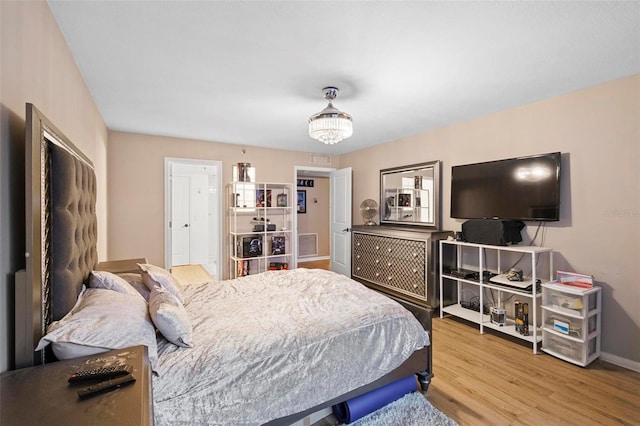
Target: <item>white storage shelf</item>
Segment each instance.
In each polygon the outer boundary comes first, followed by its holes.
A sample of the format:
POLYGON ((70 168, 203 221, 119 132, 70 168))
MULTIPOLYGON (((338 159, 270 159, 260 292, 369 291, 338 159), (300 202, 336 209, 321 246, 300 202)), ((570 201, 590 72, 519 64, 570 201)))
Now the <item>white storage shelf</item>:
POLYGON ((480 333, 484 333, 484 327, 492 329, 528 342, 532 344, 532 352, 536 355, 538 343, 542 342, 542 335, 538 310, 542 296, 535 282, 550 282, 553 278, 553 249, 544 247, 522 246, 496 246, 447 240, 440 240, 440 318, 446 313, 480 325, 480 333), (498 298, 496 304, 500 307, 504 295, 508 297, 514 295, 523 297, 530 302, 529 315, 531 324, 529 328, 529 335, 524 335, 517 331, 514 318, 508 318, 505 325, 492 323, 489 315, 463 307, 461 303, 462 284, 476 286, 479 294, 479 306, 482 311, 485 305, 484 290, 488 289, 497 291, 498 298), (507 272, 503 266, 502 256, 507 252, 520 253, 529 257, 531 268, 530 280, 531 291, 508 287, 490 282, 485 277, 484 272, 490 272, 496 274, 502 274, 507 272), (479 280, 474 280, 462 278, 448 274, 444 269, 443 249, 445 245, 451 245, 456 247, 457 269, 472 269, 478 272, 479 280), (457 303, 447 306, 443 306, 444 285, 457 285, 457 303), (494 270, 485 269, 485 251, 493 252, 496 262, 494 270), (540 255, 548 256, 547 262, 549 267, 548 272, 540 271, 537 262, 540 255), (469 267, 465 262, 465 257, 473 257, 477 262, 475 266, 469 267), (471 252, 475 256, 468 256, 471 252))
POLYGON ((230 277, 234 278, 245 275, 263 272, 269 269, 271 264, 285 265, 289 268, 293 267, 292 220, 294 201, 293 188, 292 184, 280 183, 233 182, 227 185, 229 243, 230 277), (251 245, 251 241, 259 241, 260 248, 258 254, 245 252, 251 245), (270 225, 275 228, 270 231, 270 225), (256 226, 263 227, 257 230, 256 226), (273 246, 278 243, 278 247, 273 246))
POLYGON ((543 317, 543 337, 542 350, 551 355, 580 366, 586 366, 599 357, 600 353, 601 289, 597 287, 586 289, 553 283, 546 283, 542 287, 543 299, 542 311, 543 317))

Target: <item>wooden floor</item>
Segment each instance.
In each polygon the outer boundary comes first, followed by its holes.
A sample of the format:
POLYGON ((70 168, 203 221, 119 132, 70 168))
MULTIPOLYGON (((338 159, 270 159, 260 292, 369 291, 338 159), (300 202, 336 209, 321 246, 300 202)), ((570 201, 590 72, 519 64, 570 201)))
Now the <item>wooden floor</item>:
POLYGON ((563 361, 543 353, 533 354, 530 346, 495 333, 480 335, 477 326, 458 319, 445 317, 433 319, 433 367, 435 376, 427 394, 427 399, 436 407, 462 425, 629 425, 640 425, 640 374, 597 360, 585 369, 563 361))
POLYGON ((326 260, 322 260, 303 262, 299 261, 298 263, 298 267, 300 268, 315 269, 322 269, 329 270, 330 268, 330 260, 328 259, 326 260))
MULTIPOLYGON (((640 425, 640 374, 597 360, 585 368, 562 361, 544 353, 533 354, 531 346, 520 341, 492 331, 480 336, 478 326, 452 317, 440 318, 434 313, 432 338, 434 377, 427 393, 427 399, 437 408, 462 425, 640 425)), ((299 267, 328 269, 328 261, 299 263, 299 267)))

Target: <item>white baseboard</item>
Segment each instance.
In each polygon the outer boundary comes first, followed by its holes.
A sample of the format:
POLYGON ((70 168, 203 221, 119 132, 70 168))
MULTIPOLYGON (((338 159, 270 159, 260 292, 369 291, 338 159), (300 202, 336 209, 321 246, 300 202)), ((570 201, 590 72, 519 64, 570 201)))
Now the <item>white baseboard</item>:
POLYGON ((601 352, 600 357, 601 360, 610 363, 633 371, 640 372, 640 362, 638 362, 617 356, 609 353, 601 352))
POLYGON ((325 256, 305 257, 300 257, 299 255, 298 259, 298 263, 314 261, 327 260, 331 259, 330 258, 330 256, 325 256))

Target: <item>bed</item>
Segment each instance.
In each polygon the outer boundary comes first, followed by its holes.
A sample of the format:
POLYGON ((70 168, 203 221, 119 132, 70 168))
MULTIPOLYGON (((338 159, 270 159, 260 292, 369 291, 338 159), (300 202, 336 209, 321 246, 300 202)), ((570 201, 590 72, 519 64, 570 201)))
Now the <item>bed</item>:
MULTIPOLYGON (((412 374, 416 373, 425 392, 432 376, 430 342, 431 310, 406 302, 395 301, 348 278, 328 271, 296 269, 288 271, 276 271, 225 281, 191 285, 180 289, 182 307, 187 313, 192 331, 190 347, 180 347, 160 334, 147 347, 155 346, 153 391, 156 424, 290 424, 315 412, 412 374)), ((100 268, 96 252, 97 231, 95 209, 96 183, 91 162, 32 105, 27 104, 26 168, 27 263, 16 292, 16 367, 55 361, 49 345, 39 352, 34 349, 45 335, 76 311, 78 303, 97 293, 99 289, 84 289, 92 272, 100 268)))

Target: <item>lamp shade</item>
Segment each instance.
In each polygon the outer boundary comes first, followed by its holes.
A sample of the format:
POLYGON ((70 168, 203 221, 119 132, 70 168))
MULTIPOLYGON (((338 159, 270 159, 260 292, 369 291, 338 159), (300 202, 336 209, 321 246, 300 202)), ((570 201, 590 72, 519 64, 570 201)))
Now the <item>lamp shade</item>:
POLYGON ((326 144, 335 144, 353 135, 353 128, 352 119, 350 115, 335 108, 331 102, 337 95, 339 89, 331 87, 323 88, 325 99, 329 100, 328 106, 320 112, 309 117, 309 136, 326 144))

